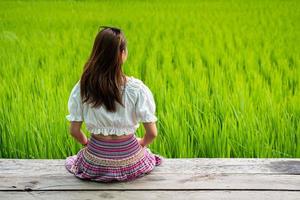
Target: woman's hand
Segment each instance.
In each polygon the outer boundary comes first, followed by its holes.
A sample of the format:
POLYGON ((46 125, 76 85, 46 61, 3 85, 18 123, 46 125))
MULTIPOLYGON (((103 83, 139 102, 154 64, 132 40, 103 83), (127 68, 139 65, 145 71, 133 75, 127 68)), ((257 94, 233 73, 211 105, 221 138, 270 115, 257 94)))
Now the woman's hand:
POLYGON ((89 144, 90 140, 88 138, 85 144, 81 144, 85 147, 89 144))
POLYGON ((141 138, 137 137, 137 139, 139 143, 142 147, 145 147, 143 138, 141 138))

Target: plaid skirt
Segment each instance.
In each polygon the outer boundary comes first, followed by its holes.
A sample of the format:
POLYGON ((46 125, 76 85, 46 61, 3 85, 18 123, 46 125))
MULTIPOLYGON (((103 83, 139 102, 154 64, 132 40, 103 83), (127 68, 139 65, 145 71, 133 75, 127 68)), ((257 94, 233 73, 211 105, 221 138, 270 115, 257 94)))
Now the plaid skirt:
POLYGON ((154 168, 162 163, 163 157, 159 155, 152 153, 149 148, 141 146, 134 133, 130 137, 121 139, 97 139, 92 136, 91 135, 90 142, 75 155, 67 157, 65 161, 65 166, 67 170, 78 178, 101 182, 125 181, 129 181, 145 175, 151 172, 154 168))

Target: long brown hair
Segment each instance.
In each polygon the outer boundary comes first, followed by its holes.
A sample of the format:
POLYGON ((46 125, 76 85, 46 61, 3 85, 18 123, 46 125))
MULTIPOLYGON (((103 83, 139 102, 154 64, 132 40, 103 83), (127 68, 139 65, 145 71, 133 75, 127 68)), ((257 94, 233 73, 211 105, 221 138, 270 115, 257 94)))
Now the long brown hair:
POLYGON ((115 101, 119 103, 124 107, 125 107, 122 101, 121 85, 125 85, 126 77, 122 70, 122 60, 121 53, 123 50, 127 50, 126 44, 127 44, 125 37, 121 29, 114 27, 100 26, 104 28, 97 35, 95 39, 91 54, 87 62, 85 63, 83 73, 80 80, 80 91, 83 103, 85 102, 93 104, 92 107, 99 107, 103 103, 108 111, 112 112, 116 112, 116 106, 115 101))

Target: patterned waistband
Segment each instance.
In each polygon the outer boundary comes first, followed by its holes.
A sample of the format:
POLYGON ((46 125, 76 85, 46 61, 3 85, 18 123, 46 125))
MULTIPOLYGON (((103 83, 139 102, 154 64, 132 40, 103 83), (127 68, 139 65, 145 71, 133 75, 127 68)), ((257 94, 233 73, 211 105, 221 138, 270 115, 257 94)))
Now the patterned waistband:
POLYGON ((94 140, 104 142, 118 142, 131 139, 134 137, 135 137, 135 133, 127 135, 126 134, 126 138, 122 138, 121 136, 121 138, 109 139, 104 138, 98 139, 96 137, 95 138, 93 133, 91 136, 91 140, 94 140))
POLYGON ((85 158, 86 159, 93 164, 96 164, 104 166, 123 166, 127 165, 132 164, 143 158, 144 154, 145 153, 144 148, 140 148, 138 152, 130 157, 123 159, 115 160, 117 159, 108 159, 96 156, 88 151, 87 147, 83 149, 83 155, 85 158))
POLYGON ((105 139, 101 140, 91 137, 90 142, 83 150, 83 154, 86 159, 92 163, 97 164, 109 166, 114 166, 127 165, 136 162, 144 156, 144 148, 139 143, 135 135, 131 135, 130 137, 117 139, 105 139))

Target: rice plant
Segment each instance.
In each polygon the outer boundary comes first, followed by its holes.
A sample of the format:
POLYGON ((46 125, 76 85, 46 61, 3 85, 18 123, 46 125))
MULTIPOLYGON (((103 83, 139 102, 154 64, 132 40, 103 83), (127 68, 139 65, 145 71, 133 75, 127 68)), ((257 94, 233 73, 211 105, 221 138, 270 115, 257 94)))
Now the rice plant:
MULTIPOLYGON (((68 131, 69 122, 64 117, 68 114, 67 102, 71 89, 79 78, 91 50, 94 39, 100 25, 111 25, 120 27, 124 32, 128 42, 128 58, 123 67, 125 74, 139 78, 147 84, 153 93, 156 102, 158 136, 150 146, 152 151, 168 158, 207 157, 300 157, 300 68, 299 64, 300 50, 299 33, 300 5, 297 0, 282 1, 264 0, 243 1, 239 0, 221 1, 183 1, 13 1, 0 1, 0 158, 63 158, 77 153, 82 146, 71 137, 68 131)), ((135 134, 142 138, 144 131, 142 124, 135 134)), ((83 131, 90 136, 83 123, 83 131)))

